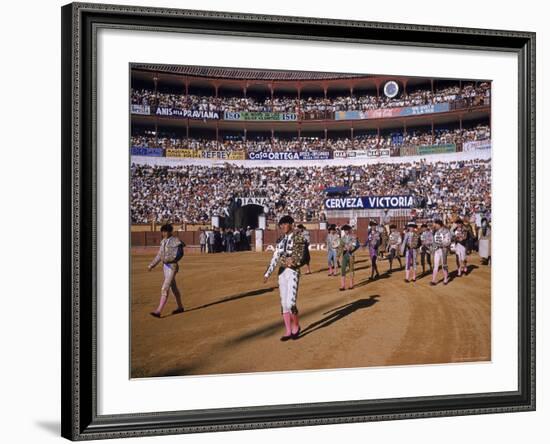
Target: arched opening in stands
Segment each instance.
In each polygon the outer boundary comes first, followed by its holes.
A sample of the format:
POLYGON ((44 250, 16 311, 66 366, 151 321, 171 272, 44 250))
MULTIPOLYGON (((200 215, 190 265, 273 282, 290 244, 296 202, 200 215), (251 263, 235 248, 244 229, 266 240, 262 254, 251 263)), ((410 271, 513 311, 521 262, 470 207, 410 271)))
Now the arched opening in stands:
POLYGON ((263 206, 255 204, 250 204, 242 206, 238 209, 236 213, 235 222, 236 228, 245 228, 245 229, 249 226, 253 229, 258 228, 258 223, 260 215, 264 214, 264 210, 263 206))

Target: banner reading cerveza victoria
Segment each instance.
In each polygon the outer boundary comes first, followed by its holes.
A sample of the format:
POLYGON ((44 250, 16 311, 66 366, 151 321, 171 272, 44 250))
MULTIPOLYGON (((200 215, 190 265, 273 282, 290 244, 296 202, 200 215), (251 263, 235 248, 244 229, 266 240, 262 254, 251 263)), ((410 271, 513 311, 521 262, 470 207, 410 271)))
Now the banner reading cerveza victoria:
POLYGON ((187 149, 166 149, 166 157, 194 158, 209 159, 234 160, 245 160, 246 156, 244 151, 210 151, 187 149))
POLYGON ((349 197, 335 197, 325 199, 325 209, 330 210, 367 209, 404 209, 414 207, 414 196, 398 195, 396 196, 371 196, 349 197))
POLYGON ((331 158, 331 151, 319 151, 297 152, 265 152, 262 151, 258 152, 248 152, 248 160, 282 160, 286 161, 303 160, 326 160, 331 158))
POLYGON ((339 111, 335 112, 335 120, 354 120, 369 119, 386 118, 410 116, 446 112, 450 110, 450 103, 439 103, 437 104, 433 104, 408 107, 399 107, 361 111, 339 111))
POLYGON ((224 111, 224 120, 247 120, 258 121, 297 121, 297 113, 264 112, 240 112, 224 111))

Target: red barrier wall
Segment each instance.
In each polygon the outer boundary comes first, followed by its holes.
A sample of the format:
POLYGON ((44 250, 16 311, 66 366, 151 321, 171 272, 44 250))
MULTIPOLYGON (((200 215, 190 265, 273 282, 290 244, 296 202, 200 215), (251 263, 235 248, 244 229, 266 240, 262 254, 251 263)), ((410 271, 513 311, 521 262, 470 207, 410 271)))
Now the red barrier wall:
MULTIPOLYGON (((131 232, 131 245, 134 247, 143 247, 158 246, 162 237, 160 232, 152 232, 131 232)), ((179 231, 175 233, 187 246, 199 246, 199 241, 200 231, 179 231)), ((364 242, 368 228, 369 218, 358 218, 357 223, 357 234, 361 242, 364 242)), ((326 239, 327 230, 309 230, 311 240, 311 244, 324 244, 326 239)), ((264 244, 275 244, 282 233, 278 230, 266 230, 264 233, 264 244)), ((398 229, 403 229, 409 220, 406 216, 392 217, 392 223, 396 224, 398 229)), ((327 221, 328 225, 335 224, 340 226, 349 223, 349 218, 331 218, 327 221)), ((255 232, 253 232, 251 245, 253 250, 255 243, 255 232)))

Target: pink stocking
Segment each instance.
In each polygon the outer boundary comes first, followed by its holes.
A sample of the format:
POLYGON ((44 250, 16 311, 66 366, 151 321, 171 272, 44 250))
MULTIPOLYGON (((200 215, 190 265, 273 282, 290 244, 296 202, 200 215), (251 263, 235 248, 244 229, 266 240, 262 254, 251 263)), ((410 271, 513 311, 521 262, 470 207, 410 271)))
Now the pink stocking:
POLYGON ((290 336, 291 334, 291 313, 287 312, 282 314, 285 327, 285 336, 290 336))
POLYGON ((298 314, 291 314, 290 318, 291 320, 291 330, 292 334, 296 334, 298 332, 299 328, 299 323, 298 314))
POLYGON ((167 296, 166 295, 162 295, 160 299, 159 305, 156 311, 156 313, 161 313, 163 309, 166 304, 167 300, 167 296))

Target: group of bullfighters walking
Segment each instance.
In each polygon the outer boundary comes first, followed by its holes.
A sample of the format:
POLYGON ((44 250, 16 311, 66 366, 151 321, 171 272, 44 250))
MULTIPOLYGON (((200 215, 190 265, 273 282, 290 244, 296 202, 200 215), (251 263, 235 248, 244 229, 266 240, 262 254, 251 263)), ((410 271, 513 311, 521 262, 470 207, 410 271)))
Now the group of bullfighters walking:
MULTIPOLYGON (((447 285, 449 281, 448 256, 453 250, 456 257, 457 269, 457 277, 468 273, 467 256, 472 234, 470 229, 458 218, 452 230, 446 227, 441 220, 434 220, 433 223, 417 226, 416 222, 409 222, 403 232, 398 231, 396 225, 390 224, 387 232, 386 227, 379 227, 376 221, 370 221, 366 241, 363 246, 368 249, 371 266, 371 275, 369 279, 373 281, 379 278, 378 258, 387 256, 389 263, 389 273, 393 272, 393 264, 396 259, 402 269, 402 256, 405 262, 405 282, 415 282, 417 277, 417 256, 420 256, 423 275, 428 269, 432 276, 430 285, 437 285, 440 266, 443 274, 443 284, 447 285)), ((289 215, 281 217, 278 224, 282 234, 277 243, 268 267, 264 274, 264 284, 277 268, 282 316, 285 332, 280 341, 294 340, 299 337, 301 330, 298 313, 297 300, 300 277, 300 268, 305 267, 310 274, 309 234, 303 226, 294 227, 294 219, 289 215)), ((326 241, 328 260, 328 276, 336 276, 339 268, 341 277, 340 292, 354 288, 354 277, 355 253, 361 246, 358 238, 350 225, 344 224, 338 231, 335 225, 329 225, 326 241)), ((182 313, 184 310, 174 276, 178 271, 178 262, 183 255, 184 244, 176 237, 172 236, 172 226, 166 225, 161 230, 163 237, 158 254, 149 266, 149 271, 159 263, 163 262, 164 278, 159 306, 151 315, 159 318, 167 300, 168 290, 172 290, 176 299, 177 307, 173 314, 182 313)), ((485 219, 482 223, 482 231, 484 238, 490 238, 490 230, 485 219)), ((482 253, 482 245, 480 242, 480 254, 482 261, 490 258, 490 247, 486 248, 487 253, 482 253)))
MULTIPOLYGON (((443 274, 443 284, 447 285, 449 281, 447 258, 452 252, 456 256, 457 276, 462 276, 468 273, 467 258, 474 236, 471 227, 459 219, 454 220, 452 229, 445 226, 439 218, 431 222, 419 225, 414 221, 407 224, 401 233, 395 224, 390 224, 387 232, 385 227, 378 227, 377 221, 370 221, 366 241, 363 246, 368 249, 371 266, 371 275, 369 280, 379 279, 378 258, 386 258, 389 262, 389 273, 394 272, 393 264, 397 259, 400 269, 403 269, 402 257, 405 263, 405 282, 416 282, 419 255, 423 276, 429 270, 432 276, 430 285, 437 285, 439 268, 443 274)), ((341 227, 342 234, 338 234, 335 224, 331 225, 327 237, 328 264, 329 276, 335 276, 338 266, 341 270, 341 291, 353 288, 354 254, 360 247, 360 243, 348 224, 341 227), (347 287, 346 277, 349 271, 350 276, 347 287)), ((489 250, 486 244, 490 238, 490 230, 487 226, 487 220, 483 219, 479 237, 481 262, 486 262, 490 259, 489 250)))

